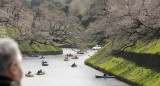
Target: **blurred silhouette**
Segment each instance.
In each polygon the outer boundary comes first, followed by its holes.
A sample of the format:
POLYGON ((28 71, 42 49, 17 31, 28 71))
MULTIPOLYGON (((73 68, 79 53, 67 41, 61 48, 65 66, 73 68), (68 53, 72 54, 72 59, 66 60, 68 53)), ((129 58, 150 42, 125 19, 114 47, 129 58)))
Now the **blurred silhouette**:
POLYGON ((22 57, 20 51, 18 47, 18 45, 14 40, 7 38, 2 38, 4 39, 0 39, 0 86, 20 86, 20 84, 22 76, 22 70, 21 65, 22 57))

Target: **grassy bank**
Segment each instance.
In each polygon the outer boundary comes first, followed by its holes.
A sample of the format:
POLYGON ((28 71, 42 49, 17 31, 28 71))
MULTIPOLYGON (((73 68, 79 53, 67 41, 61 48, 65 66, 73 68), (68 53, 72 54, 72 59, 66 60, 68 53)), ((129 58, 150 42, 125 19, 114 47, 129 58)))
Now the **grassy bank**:
POLYGON ((134 46, 126 49, 126 51, 140 53, 146 53, 155 54, 159 54, 160 52, 160 40, 152 40, 154 41, 149 42, 151 41, 140 41, 134 46))
MULTIPOLYGON (((37 52, 35 53, 47 52, 51 53, 52 52, 61 52, 62 54, 62 49, 61 49, 56 46, 58 44, 54 44, 52 41, 52 43, 48 41, 45 43, 45 40, 44 40, 40 38, 36 38, 36 39, 31 45, 31 40, 19 41, 18 44, 19 42, 19 47, 22 52, 34 52, 32 53, 37 52)), ((14 39, 18 38, 16 37, 20 35, 20 34, 19 30, 17 28, 9 27, 3 27, 5 28, 1 28, 1 32, 4 38, 5 37, 9 37, 14 39)))
MULTIPOLYGON (((132 82, 136 83, 140 85, 147 86, 159 86, 160 82, 160 72, 158 68, 150 68, 145 65, 137 64, 137 62, 135 61, 125 59, 123 56, 117 56, 109 55, 109 52, 111 47, 111 43, 108 43, 107 45, 100 50, 94 55, 86 60, 86 62, 88 62, 92 64, 97 67, 101 68, 111 73, 128 80, 132 82)), ((155 40, 151 42, 146 42, 140 41, 134 46, 126 49, 125 51, 130 52, 132 52, 140 54, 159 54, 160 48, 160 42, 159 40, 155 40)), ((140 58, 142 57, 137 57, 143 61, 144 59, 145 61, 145 58, 143 59, 140 58)), ((159 57, 155 57, 158 58, 159 60, 159 57)), ((150 58, 152 58, 151 56, 150 58)), ((154 62, 153 63, 154 65, 154 62)))
POLYGON ((20 43, 19 47, 22 52, 27 52, 25 51, 32 52, 44 52, 57 51, 61 51, 63 50, 59 48, 50 44, 50 43, 45 44, 41 44, 37 42, 36 42, 31 45, 29 45, 30 41, 31 40, 27 40, 27 41, 28 42, 20 43))

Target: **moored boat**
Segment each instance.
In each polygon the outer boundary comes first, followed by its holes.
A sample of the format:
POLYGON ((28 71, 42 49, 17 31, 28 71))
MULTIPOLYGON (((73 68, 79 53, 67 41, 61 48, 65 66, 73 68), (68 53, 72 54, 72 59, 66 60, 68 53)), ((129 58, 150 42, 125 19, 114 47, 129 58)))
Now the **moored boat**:
POLYGON ((30 57, 40 57, 38 55, 34 55, 32 56, 27 56, 30 57))
POLYGON ((101 46, 99 45, 95 45, 97 46, 92 47, 92 50, 97 50, 101 49, 101 46))
POLYGON ((25 54, 22 54, 22 57, 29 57, 25 54))
POLYGON ((95 75, 96 78, 115 78, 115 76, 101 76, 95 75))

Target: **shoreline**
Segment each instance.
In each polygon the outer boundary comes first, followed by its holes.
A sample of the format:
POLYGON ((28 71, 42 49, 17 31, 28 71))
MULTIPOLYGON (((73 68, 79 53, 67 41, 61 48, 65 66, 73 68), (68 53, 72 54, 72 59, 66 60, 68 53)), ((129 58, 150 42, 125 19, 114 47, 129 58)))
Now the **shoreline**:
POLYGON ((63 54, 63 51, 49 51, 43 52, 33 51, 29 52, 31 51, 21 51, 22 54, 29 55, 58 55, 63 54))
POLYGON ((118 76, 110 72, 108 72, 108 71, 101 68, 90 63, 86 61, 84 62, 85 64, 86 65, 90 67, 95 69, 104 73, 107 73, 109 75, 115 76, 116 79, 126 83, 133 86, 142 86, 136 83, 123 78, 123 77, 118 76))

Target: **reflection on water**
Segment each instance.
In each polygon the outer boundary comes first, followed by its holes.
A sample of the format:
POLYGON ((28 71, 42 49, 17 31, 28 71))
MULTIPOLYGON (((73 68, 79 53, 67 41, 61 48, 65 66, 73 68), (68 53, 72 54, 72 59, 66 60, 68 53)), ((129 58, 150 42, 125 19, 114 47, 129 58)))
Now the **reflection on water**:
POLYGON ((88 58, 89 56, 87 55, 92 55, 96 52, 91 50, 90 50, 86 53, 81 55, 77 55, 80 58, 78 59, 74 59, 68 58, 71 60, 69 61, 64 61, 64 58, 67 53, 71 53, 75 55, 76 55, 76 53, 70 49, 62 49, 64 50, 64 54, 62 55, 52 55, 46 56, 46 60, 48 61, 49 65, 50 66, 41 66, 41 60, 37 58, 24 58, 23 63, 23 72, 26 73, 29 71, 31 71, 34 75, 40 69, 44 70, 46 73, 46 75, 39 76, 35 75, 35 77, 30 77, 32 78, 26 77, 24 75, 22 82, 22 86, 130 86, 128 85, 115 79, 97 79, 96 80, 95 75, 103 75, 102 73, 85 65, 84 64, 84 60, 88 58), (79 66, 76 68, 72 68, 70 67, 73 62, 74 64, 74 62, 79 66))

